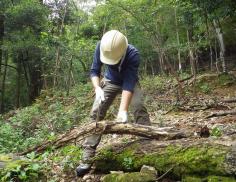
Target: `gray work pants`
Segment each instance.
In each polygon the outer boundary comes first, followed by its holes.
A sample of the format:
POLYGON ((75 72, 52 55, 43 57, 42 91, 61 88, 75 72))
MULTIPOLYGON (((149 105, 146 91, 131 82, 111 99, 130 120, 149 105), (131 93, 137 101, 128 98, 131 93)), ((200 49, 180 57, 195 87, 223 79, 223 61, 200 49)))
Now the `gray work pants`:
MULTIPOLYGON (((108 80, 104 80, 104 84, 103 84, 102 88, 104 92, 105 100, 99 105, 99 101, 95 100, 91 111, 90 116, 93 121, 95 121, 99 114, 99 120, 103 120, 105 116, 107 111, 114 100, 116 96, 122 92, 122 88, 120 86, 113 84, 108 80), (98 112, 99 109, 99 113, 98 112)), ((135 123, 146 125, 150 125, 150 121, 149 116, 146 109, 143 104, 143 96, 139 83, 137 83, 134 89, 134 90, 130 106, 131 106, 131 110, 134 116, 135 123)), ((90 163, 90 159, 95 155, 95 150, 101 139, 101 135, 97 134, 93 134, 93 135, 87 137, 82 145, 84 149, 82 160, 83 163, 90 163)))

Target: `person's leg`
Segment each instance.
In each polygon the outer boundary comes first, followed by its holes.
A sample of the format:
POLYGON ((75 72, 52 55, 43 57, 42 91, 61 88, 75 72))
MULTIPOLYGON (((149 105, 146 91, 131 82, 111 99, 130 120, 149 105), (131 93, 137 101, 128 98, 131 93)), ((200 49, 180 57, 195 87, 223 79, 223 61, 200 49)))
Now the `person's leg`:
MULTIPOLYGON (((96 100, 94 101, 92 109, 90 113, 91 120, 95 122, 96 122, 97 119, 99 121, 105 118, 106 113, 113 101, 117 95, 117 94, 121 92, 121 87, 110 83, 108 80, 105 80, 105 83, 103 88, 105 99, 106 100, 100 103, 96 100), (98 119, 96 118, 99 117, 98 119)), ((82 176, 88 172, 91 166, 91 162, 90 160, 95 154, 96 149, 101 139, 101 135, 99 134, 93 134, 87 137, 82 145, 83 149, 84 149, 82 157, 82 162, 78 168, 76 169, 77 175, 78 176, 82 176)))
POLYGON ((140 85, 141 84, 137 83, 134 90, 133 96, 131 102, 131 109, 133 113, 134 117, 135 123, 140 124, 147 125, 151 125, 150 119, 147 110, 144 106, 143 99, 143 93, 140 87, 140 85))

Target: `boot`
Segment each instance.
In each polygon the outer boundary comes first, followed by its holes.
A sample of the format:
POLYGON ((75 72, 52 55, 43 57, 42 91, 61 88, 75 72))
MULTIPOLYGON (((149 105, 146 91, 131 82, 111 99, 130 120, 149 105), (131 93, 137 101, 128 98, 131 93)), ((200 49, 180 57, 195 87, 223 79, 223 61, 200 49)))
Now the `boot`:
POLYGON ((91 164, 85 164, 81 163, 76 169, 76 173, 77 177, 81 177, 88 173, 89 172, 91 168, 91 164))
POLYGON ((91 147, 87 146, 88 147, 85 147, 83 152, 82 159, 81 157, 82 162, 76 169, 76 171, 77 177, 81 177, 83 176, 90 171, 92 165, 90 160, 92 159, 90 158, 93 158, 95 154, 95 149, 91 147))

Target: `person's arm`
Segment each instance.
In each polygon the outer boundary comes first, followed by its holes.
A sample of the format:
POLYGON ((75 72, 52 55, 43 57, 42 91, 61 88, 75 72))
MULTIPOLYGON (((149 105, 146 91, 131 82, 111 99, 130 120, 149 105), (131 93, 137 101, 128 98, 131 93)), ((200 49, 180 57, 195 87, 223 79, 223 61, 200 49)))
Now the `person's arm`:
POLYGON ((90 73, 90 77, 96 94, 96 99, 101 99, 102 101, 105 100, 104 96, 104 92, 100 86, 100 78, 102 63, 100 59, 100 44, 97 44, 97 46, 94 54, 93 63, 91 67, 90 73))
POLYGON ((126 111, 124 112, 128 112, 128 108, 132 98, 133 93, 129 91, 125 90, 122 91, 121 101, 119 109, 119 112, 126 111))
POLYGON ((124 81, 123 79, 122 91, 123 89, 122 94, 121 101, 117 118, 118 121, 127 122, 128 118, 128 111, 129 107, 133 94, 134 88, 138 80, 138 71, 139 63, 140 61, 138 52, 135 52, 130 58, 128 65, 127 64, 126 68, 123 73, 124 81))
POLYGON ((98 87, 100 87, 100 78, 98 76, 94 76, 92 78, 91 76, 91 80, 94 88, 95 89, 98 87))

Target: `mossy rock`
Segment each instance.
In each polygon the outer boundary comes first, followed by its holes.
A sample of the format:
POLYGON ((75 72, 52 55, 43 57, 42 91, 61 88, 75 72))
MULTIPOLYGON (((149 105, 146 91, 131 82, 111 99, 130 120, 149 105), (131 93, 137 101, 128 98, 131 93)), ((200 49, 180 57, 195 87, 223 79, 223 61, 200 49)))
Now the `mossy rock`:
POLYGON ((156 180, 156 176, 152 175, 152 174, 136 172, 132 172, 132 173, 114 174, 109 174, 105 176, 100 180, 103 182, 155 182, 156 180))

